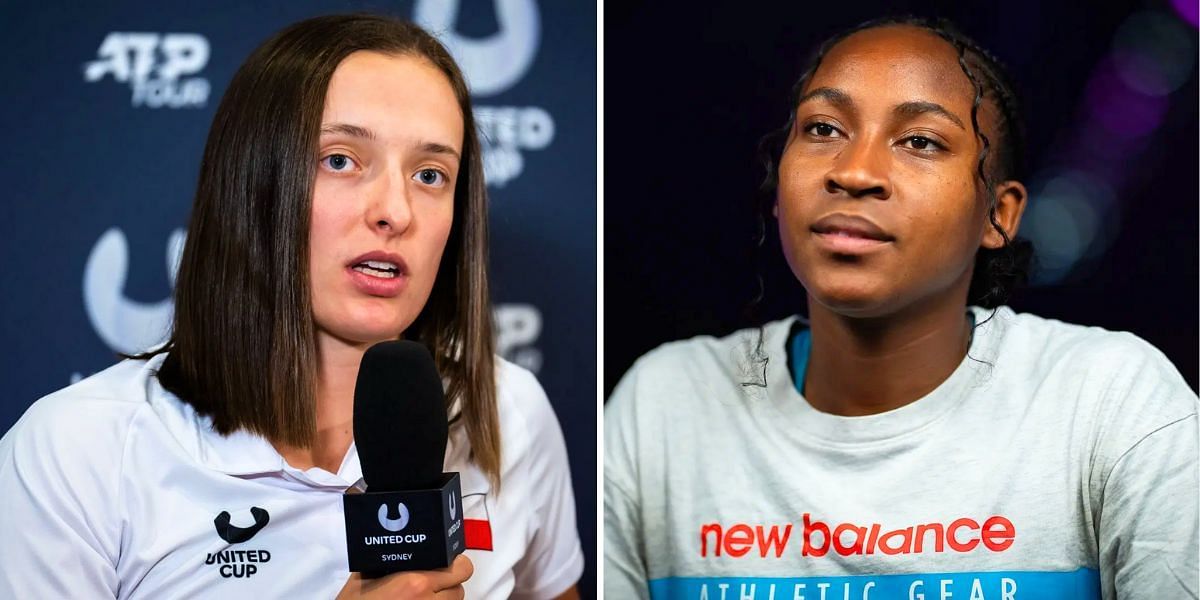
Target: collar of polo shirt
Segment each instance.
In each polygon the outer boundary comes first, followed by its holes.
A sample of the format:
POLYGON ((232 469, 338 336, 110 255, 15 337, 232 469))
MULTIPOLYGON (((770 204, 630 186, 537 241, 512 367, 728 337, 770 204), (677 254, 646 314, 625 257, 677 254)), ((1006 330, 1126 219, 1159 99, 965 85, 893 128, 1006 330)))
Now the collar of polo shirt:
MULTIPOLYGON (((184 451, 197 462, 213 470, 237 477, 268 476, 288 477, 314 487, 361 491, 365 488, 356 446, 352 443, 337 473, 332 473, 317 467, 306 470, 298 469, 288 464, 274 447, 264 437, 242 430, 226 436, 218 433, 212 428, 211 418, 196 413, 193 407, 162 387, 155 378, 147 383, 151 406, 184 451)), ((162 353, 150 359, 148 367, 156 372, 167 355, 162 353)))

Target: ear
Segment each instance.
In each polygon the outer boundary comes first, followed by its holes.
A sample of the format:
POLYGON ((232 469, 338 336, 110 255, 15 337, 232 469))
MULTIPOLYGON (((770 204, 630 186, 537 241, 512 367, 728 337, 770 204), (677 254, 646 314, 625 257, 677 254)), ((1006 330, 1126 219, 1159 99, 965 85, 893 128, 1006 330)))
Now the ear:
MULTIPOLYGON (((1023 184, 1017 181, 1010 180, 997 184, 994 190, 996 199, 995 220, 1007 235, 1010 240, 1016 237, 1022 216, 1027 203, 1027 191, 1023 184)), ((999 249, 1005 245, 1004 239, 992 224, 991 219, 985 219, 981 247, 991 249, 999 249)))

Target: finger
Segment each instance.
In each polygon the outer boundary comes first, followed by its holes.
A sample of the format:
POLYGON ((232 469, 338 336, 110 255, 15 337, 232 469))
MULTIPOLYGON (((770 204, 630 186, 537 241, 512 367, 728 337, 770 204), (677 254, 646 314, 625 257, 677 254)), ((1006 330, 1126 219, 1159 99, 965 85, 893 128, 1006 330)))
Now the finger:
POLYGON ((452 570, 457 572, 461 575, 463 583, 474 574, 474 566, 472 561, 464 554, 460 554, 456 558, 452 566, 452 570))
POLYGON ((465 591, 463 586, 458 585, 447 589, 439 591, 435 595, 436 600, 463 600, 465 597, 465 591))
POLYGON ((474 570, 473 565, 469 558, 460 554, 448 569, 430 572, 430 576, 435 590, 440 590, 452 588, 460 585, 472 576, 474 570))
POLYGON ((340 600, 343 598, 351 598, 358 597, 362 592, 362 581, 360 573, 352 573, 338 595, 336 600, 340 600))

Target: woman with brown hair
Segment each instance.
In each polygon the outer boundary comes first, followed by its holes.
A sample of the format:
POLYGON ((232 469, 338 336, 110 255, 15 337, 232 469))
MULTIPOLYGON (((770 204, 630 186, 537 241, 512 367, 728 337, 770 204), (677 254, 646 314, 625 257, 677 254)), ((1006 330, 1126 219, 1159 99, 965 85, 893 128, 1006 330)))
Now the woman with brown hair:
POLYGON ((108 597, 284 596, 303 597, 571 597, 583 566, 562 434, 546 397, 531 374, 494 356, 487 274, 487 206, 480 148, 465 79, 445 48, 414 25, 385 17, 356 15, 313 18, 285 29, 258 48, 235 75, 219 106, 205 149, 188 237, 177 278, 174 325, 168 343, 36 402, 0 442, 0 537, 4 559, 0 587, 5 596, 108 597), (445 470, 461 472, 469 552, 448 569, 365 580, 348 574, 341 495, 363 484, 352 432, 353 392, 361 356, 373 343, 403 338, 428 346, 447 385, 447 417, 451 423, 445 470))

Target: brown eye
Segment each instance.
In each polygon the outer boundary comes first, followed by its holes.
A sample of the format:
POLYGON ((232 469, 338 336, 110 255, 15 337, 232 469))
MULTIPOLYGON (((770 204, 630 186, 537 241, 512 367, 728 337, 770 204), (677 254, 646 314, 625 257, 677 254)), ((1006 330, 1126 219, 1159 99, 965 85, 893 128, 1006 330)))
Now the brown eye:
POLYGON ((833 137, 837 132, 836 128, 826 123, 816 123, 809 125, 806 129, 806 131, 820 137, 833 137))
POLYGON ((931 151, 945 149, 942 145, 927 137, 921 136, 912 136, 902 140, 902 145, 914 150, 923 151, 931 151))

